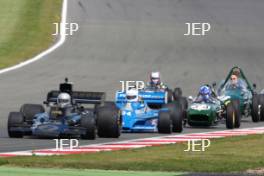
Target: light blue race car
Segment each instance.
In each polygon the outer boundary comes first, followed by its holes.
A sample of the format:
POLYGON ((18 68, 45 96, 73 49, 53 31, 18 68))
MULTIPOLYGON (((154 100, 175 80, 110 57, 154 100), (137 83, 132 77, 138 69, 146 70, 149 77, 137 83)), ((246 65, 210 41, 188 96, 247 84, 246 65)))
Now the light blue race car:
POLYGON ((181 105, 177 101, 173 101, 168 104, 168 98, 167 91, 161 90, 144 89, 138 92, 134 95, 129 95, 130 91, 126 92, 116 91, 116 105, 120 111, 122 122, 122 132, 157 132, 162 133, 181 132, 183 129, 182 125, 183 117, 183 110, 181 105))

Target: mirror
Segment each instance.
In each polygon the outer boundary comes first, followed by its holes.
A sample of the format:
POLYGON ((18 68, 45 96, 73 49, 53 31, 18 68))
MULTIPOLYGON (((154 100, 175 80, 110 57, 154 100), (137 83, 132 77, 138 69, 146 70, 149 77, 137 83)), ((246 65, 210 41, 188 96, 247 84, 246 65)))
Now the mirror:
POLYGON ((189 101, 193 101, 195 99, 191 96, 189 96, 188 99, 189 101))
POLYGON ((213 88, 215 88, 217 84, 215 83, 217 82, 213 82, 212 85, 213 88))

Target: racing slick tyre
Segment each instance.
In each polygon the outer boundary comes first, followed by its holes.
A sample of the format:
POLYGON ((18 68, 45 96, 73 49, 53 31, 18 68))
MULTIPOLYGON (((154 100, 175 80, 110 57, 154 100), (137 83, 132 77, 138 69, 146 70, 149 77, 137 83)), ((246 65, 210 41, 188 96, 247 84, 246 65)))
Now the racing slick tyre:
POLYGON ((182 97, 177 100, 182 106, 183 110, 187 110, 188 108, 188 101, 186 97, 182 97))
POLYGON ((240 101, 238 100, 233 100, 232 102, 235 110, 235 114, 236 118, 235 119, 235 123, 234 127, 237 128, 239 128, 241 124, 241 116, 240 105, 240 101))
POLYGON ((14 127, 18 127, 22 126, 24 122, 24 118, 22 114, 19 112, 10 112, 8 119, 8 134, 10 138, 22 138, 23 136, 23 132, 19 131, 11 131, 11 128, 14 127))
POLYGON ((233 129, 235 127, 236 115, 236 111, 234 106, 233 103, 229 103, 227 106, 226 113, 226 128, 229 129, 233 129))
POLYGON ((173 128, 172 127, 173 132, 177 132, 179 133, 183 131, 183 118, 185 118, 185 111, 183 110, 181 105, 179 104, 175 104, 175 108, 174 112, 172 116, 172 120, 173 128))
POLYGON ((180 97, 177 101, 177 103, 178 101, 181 106, 183 111, 183 115, 182 119, 186 120, 187 118, 187 113, 188 105, 188 101, 186 97, 180 97))
POLYGON ((115 103, 116 102, 109 101, 105 101, 103 105, 104 106, 100 105, 96 105, 95 108, 95 113, 99 112, 98 111, 98 109, 102 108, 100 107, 108 107, 112 109, 115 109, 117 112, 119 110, 115 103))
POLYGON ((180 98, 181 96, 182 98, 182 89, 178 87, 174 89, 173 94, 174 100, 176 100, 180 98))
POLYGON ((157 128, 158 128, 158 132, 160 133, 164 133, 169 134, 172 132, 172 119, 171 121, 170 113, 169 112, 165 112, 161 111, 160 113, 159 111, 159 116, 157 128))
POLYGON ((258 94, 254 94, 252 100, 252 105, 251 110, 252 108, 251 113, 252 121, 255 122, 259 122, 260 120, 260 110, 261 110, 259 106, 260 96, 258 94))
POLYGON ((24 117, 25 121, 28 123, 32 124, 33 120, 33 119, 36 114, 43 113, 45 112, 45 110, 43 106, 39 104, 25 104, 21 106, 20 111, 24 117))
POLYGON ((86 129, 85 132, 85 134, 81 135, 81 138, 84 139, 92 139, 90 140, 96 139, 96 125, 95 118, 92 116, 83 116, 80 121, 80 126, 86 129))
POLYGON ((117 138, 120 136, 121 132, 121 122, 119 113, 120 112, 107 106, 102 107, 98 108, 97 117, 97 124, 98 136, 100 137, 113 138, 117 138))
POLYGON ((264 121, 264 96, 262 93, 260 96, 259 94, 259 98, 260 112, 260 120, 263 121, 264 121))
POLYGON ((171 89, 168 89, 167 92, 167 99, 168 103, 171 103, 173 100, 173 93, 171 89))
POLYGON ((116 106, 115 102, 109 101, 105 101, 104 104, 105 107, 109 107, 118 111, 118 107, 116 106))
POLYGON ((184 112, 182 108, 181 104, 180 104, 177 102, 171 102, 173 103, 166 104, 162 107, 170 109, 169 110, 170 117, 172 122, 172 131, 175 132, 179 132, 179 133, 183 131, 183 124, 184 112))

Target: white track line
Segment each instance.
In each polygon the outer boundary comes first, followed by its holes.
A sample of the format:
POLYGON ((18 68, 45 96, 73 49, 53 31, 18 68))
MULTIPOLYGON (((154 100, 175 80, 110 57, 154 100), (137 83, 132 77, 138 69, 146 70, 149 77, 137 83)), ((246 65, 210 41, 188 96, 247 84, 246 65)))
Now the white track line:
MULTIPOLYGON (((27 61, 22 62, 14 66, 13 66, 0 70, 0 74, 1 74, 17 69, 32 63, 40 59, 49 54, 55 50, 59 47, 65 42, 66 38, 66 30, 65 25, 61 25, 60 32, 60 37, 58 42, 48 49, 42 52, 36 56, 32 58, 27 60, 27 61)), ((67 10, 68 0, 63 0, 63 3, 61 15, 61 23, 64 24, 66 23, 67 14, 67 10)))

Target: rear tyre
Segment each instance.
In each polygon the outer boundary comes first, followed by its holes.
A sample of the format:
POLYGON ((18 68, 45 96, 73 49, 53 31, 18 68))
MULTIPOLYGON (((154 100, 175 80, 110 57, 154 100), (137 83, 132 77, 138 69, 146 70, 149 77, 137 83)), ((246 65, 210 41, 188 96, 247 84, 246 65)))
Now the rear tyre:
POLYGON ((167 92, 167 97, 168 103, 171 103, 173 100, 173 93, 171 89, 168 89, 167 92))
POLYGON ((226 128, 231 129, 233 129, 235 126, 236 113, 235 109, 233 105, 233 103, 229 103, 227 106, 226 115, 226 128))
POLYGON ((81 135, 81 138, 84 139, 89 139, 93 140, 96 139, 96 126, 95 119, 94 117, 84 116, 81 118, 80 125, 80 126, 86 129, 85 132, 85 134, 81 135))
POLYGON ((175 87, 173 94, 174 100, 178 100, 181 96, 182 98, 182 89, 178 87, 176 89, 175 87))
POLYGON ((235 117, 236 115, 235 122, 235 126, 233 127, 238 128, 239 128, 241 124, 241 116, 240 105, 240 101, 239 100, 236 100, 232 101, 234 109, 235 109, 235 117))
POLYGON ((186 97, 183 97, 179 98, 179 100, 177 100, 181 105, 183 110, 187 110, 188 108, 188 101, 186 97))
POLYGON ((188 101, 186 97, 180 97, 178 100, 178 101, 182 108, 183 112, 183 114, 182 119, 186 120, 187 118, 187 113, 188 105, 188 101))
POLYGON ((11 128, 14 127, 18 127, 22 126, 24 122, 24 118, 22 114, 19 112, 10 112, 8 119, 8 134, 10 138, 22 138, 23 136, 23 132, 19 131, 11 131, 11 128))
POLYGON ((116 110, 106 106, 107 107, 102 107, 98 109, 97 116, 97 124, 98 136, 101 137, 113 138, 117 138, 120 136, 121 132, 121 122, 119 114, 116 110))
POLYGON ((171 120, 169 112, 161 112, 163 111, 159 112, 159 116, 157 128, 158 128, 158 132, 160 133, 164 133, 169 134, 172 132, 172 120, 171 120))
POLYGON ((252 103, 252 108, 251 113, 252 121, 255 122, 259 122, 260 120, 260 111, 259 104, 260 96, 256 94, 254 96, 253 94, 252 103))
POLYGON ((45 111, 44 107, 42 105, 38 104, 24 104, 20 109, 20 111, 24 117, 26 122, 31 123, 32 123, 35 115, 40 113, 44 113, 45 111))

